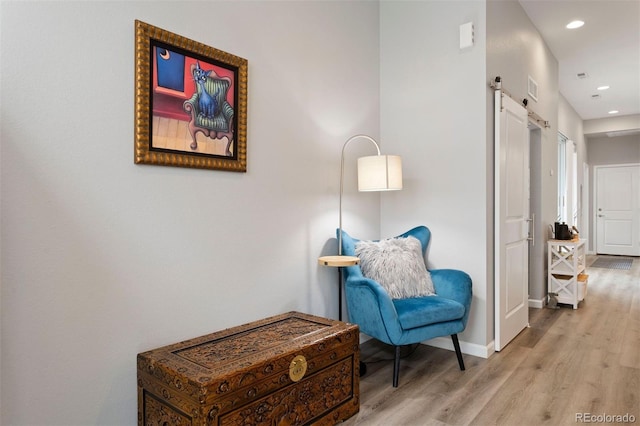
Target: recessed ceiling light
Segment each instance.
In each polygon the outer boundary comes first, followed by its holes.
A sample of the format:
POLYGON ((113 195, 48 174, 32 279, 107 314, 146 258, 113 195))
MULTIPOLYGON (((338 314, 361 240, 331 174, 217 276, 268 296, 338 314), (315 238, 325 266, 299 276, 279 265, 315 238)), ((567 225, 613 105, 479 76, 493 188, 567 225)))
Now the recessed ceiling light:
POLYGON ((605 86, 601 86, 597 87, 597 90, 601 90, 600 91, 609 89, 611 87, 607 85, 603 85, 605 86))
POLYGON ((570 29, 574 29, 582 27, 584 24, 584 22, 579 20, 575 20, 566 25, 566 28, 570 29))
POLYGON ((612 110, 607 113, 612 114, 616 114, 620 112, 617 110, 612 110))

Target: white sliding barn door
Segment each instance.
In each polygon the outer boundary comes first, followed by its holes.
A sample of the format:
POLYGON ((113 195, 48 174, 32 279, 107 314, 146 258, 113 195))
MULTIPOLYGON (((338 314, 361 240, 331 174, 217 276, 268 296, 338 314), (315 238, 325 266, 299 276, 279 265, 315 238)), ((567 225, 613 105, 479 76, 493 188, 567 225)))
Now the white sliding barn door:
POLYGON ((499 351, 503 348, 528 325, 528 275, 529 182, 529 152, 528 114, 525 108, 498 90, 495 95, 495 251, 495 350, 499 351))
POLYGON ((599 166, 595 167, 596 177, 596 249, 598 254, 640 256, 640 165, 626 165, 622 166, 599 166))

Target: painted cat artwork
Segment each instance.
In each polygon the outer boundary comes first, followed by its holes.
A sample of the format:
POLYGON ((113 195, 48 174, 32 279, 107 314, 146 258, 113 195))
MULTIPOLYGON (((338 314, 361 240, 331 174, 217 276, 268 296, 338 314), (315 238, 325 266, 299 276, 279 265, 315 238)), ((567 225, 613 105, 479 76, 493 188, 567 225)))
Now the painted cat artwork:
POLYGON ((215 98, 217 100, 219 93, 219 88, 212 97, 206 90, 205 84, 212 71, 212 70, 205 71, 200 66, 199 61, 196 61, 196 65, 193 71, 193 78, 199 89, 200 95, 198 100, 198 104, 200 109, 199 113, 202 117, 213 119, 215 114, 216 106, 215 98))
POLYGON ((201 134, 217 143, 226 141, 223 156, 234 156, 233 146, 235 133, 233 125, 234 115, 234 107, 228 98, 232 84, 231 78, 219 75, 213 67, 209 68, 203 65, 197 60, 191 66, 191 74, 197 88, 190 99, 185 101, 183 107, 186 112, 190 114, 189 129, 192 139, 190 146, 191 150, 197 150, 199 145, 197 135, 201 134))
POLYGON ((247 110, 248 60, 140 21, 135 20, 135 139, 134 160, 136 164, 146 164, 245 172, 247 167, 247 110))
POLYGON ((236 76, 234 70, 170 49, 157 46, 155 50, 153 109, 154 122, 153 147, 165 150, 197 153, 225 157, 235 157, 237 150, 235 143, 235 107, 234 90, 236 76))

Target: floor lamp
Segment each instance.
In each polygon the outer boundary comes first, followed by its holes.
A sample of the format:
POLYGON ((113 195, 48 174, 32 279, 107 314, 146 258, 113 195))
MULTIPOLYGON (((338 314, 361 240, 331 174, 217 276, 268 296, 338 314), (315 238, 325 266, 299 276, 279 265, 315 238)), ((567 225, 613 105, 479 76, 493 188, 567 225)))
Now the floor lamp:
POLYGON ((362 157, 357 160, 358 174, 358 190, 362 192, 402 190, 402 166, 401 157, 392 155, 381 155, 378 143, 372 138, 363 134, 359 134, 348 139, 343 146, 341 160, 339 211, 338 256, 323 256, 318 259, 318 263, 323 266, 338 267, 339 317, 342 321, 342 267, 357 265, 360 261, 358 257, 342 255, 342 204, 344 177, 344 158, 345 150, 352 141, 359 139, 369 140, 375 147, 378 155, 362 157))

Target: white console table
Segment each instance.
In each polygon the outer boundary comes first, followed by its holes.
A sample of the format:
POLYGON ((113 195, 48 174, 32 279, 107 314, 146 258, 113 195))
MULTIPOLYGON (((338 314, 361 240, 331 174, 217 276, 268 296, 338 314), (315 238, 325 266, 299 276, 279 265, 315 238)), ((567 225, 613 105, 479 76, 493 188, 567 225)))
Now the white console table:
POLYGON ((548 240, 548 292, 556 294, 558 303, 568 304, 573 305, 573 309, 577 309, 579 302, 583 300, 587 292, 588 275, 584 273, 586 266, 586 240, 575 238, 572 240, 548 240))

